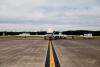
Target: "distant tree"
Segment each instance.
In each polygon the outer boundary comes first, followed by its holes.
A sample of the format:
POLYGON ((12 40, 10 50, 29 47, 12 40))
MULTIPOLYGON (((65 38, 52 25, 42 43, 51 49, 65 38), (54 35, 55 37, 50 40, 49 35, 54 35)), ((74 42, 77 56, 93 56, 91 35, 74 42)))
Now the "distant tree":
POLYGON ((59 31, 54 31, 54 34, 59 34, 59 31))
POLYGON ((92 33, 94 37, 95 36, 100 36, 100 31, 94 31, 82 30, 77 30, 75 31, 63 31, 62 34, 69 35, 83 35, 88 33, 92 33))
POLYGON ((48 32, 44 31, 38 31, 37 34, 40 35, 44 35, 48 32))

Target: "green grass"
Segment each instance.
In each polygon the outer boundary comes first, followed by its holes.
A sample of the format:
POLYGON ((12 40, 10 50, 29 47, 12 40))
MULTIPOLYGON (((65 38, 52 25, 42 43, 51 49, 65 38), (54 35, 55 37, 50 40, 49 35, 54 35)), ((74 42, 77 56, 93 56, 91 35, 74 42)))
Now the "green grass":
MULTIPOLYGON (((1 39, 4 39, 2 38, 7 39, 45 39, 43 37, 37 36, 0 36, 1 39)), ((77 36, 75 36, 74 39, 77 40, 83 40, 83 37, 77 36)), ((93 39, 96 40, 100 40, 100 36, 93 36, 93 39)), ((72 37, 67 37, 67 39, 72 39, 72 37)))
POLYGON ((36 36, 0 36, 0 38, 5 38, 9 39, 9 38, 22 39, 26 39, 24 38, 31 39, 42 39, 44 37, 36 36))
MULTIPOLYGON (((82 39, 86 40, 82 37, 78 36, 74 36, 73 39, 78 40, 84 40, 82 39)), ((93 36, 93 38, 91 39, 96 40, 100 40, 100 36, 93 36)), ((72 37, 65 37, 68 39, 72 39, 72 37)))
POLYGON ((100 36, 93 36, 94 39, 99 40, 100 40, 100 36))

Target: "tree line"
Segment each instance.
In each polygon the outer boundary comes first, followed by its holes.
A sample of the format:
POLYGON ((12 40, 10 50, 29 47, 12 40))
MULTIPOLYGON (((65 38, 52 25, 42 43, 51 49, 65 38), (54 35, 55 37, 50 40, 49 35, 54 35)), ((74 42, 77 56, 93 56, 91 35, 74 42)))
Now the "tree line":
POLYGON ((94 31, 82 30, 78 30, 74 31, 63 31, 62 34, 69 35, 83 35, 88 33, 92 33, 93 36, 100 36, 100 31, 94 31))
MULTIPOLYGON (((60 32, 58 31, 54 31, 54 34, 58 34, 61 33, 65 35, 83 35, 88 33, 92 33, 93 36, 100 36, 100 31, 94 31, 82 30, 77 30, 75 31, 64 31, 60 32)), ((45 31, 39 31, 37 32, 0 32, 0 36, 5 35, 5 36, 12 35, 18 35, 24 33, 29 33, 31 35, 44 35, 48 33, 45 31)))

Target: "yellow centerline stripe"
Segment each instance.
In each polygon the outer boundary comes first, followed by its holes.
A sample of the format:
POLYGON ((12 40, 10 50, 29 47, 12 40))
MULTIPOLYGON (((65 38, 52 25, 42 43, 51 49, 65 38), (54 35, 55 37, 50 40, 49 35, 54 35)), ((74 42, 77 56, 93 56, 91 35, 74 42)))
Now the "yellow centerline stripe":
POLYGON ((50 67, 55 67, 54 57, 53 53, 53 49, 50 41, 50 67))

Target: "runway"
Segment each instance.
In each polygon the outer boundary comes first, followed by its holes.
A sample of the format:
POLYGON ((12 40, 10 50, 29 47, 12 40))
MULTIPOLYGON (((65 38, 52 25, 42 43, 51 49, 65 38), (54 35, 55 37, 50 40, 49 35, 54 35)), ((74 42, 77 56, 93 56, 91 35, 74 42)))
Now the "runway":
POLYGON ((8 40, 6 41, 0 42, 0 67, 45 67, 45 63, 44 63, 46 59, 46 55, 48 44, 47 46, 48 42, 47 41, 41 40, 8 40))
POLYGON ((56 52, 60 62, 61 67, 100 67, 100 41, 99 40, 95 41, 97 40, 58 40, 53 42, 55 47, 56 52))
POLYGON ((47 67, 46 65, 48 53, 49 53, 49 59, 50 57, 53 59, 48 61, 50 62, 49 63, 53 60, 54 64, 53 62, 54 65, 52 66, 52 65, 50 66, 50 64, 47 66, 51 67, 57 67, 57 63, 55 62, 59 62, 60 67, 100 67, 100 40, 53 40, 51 43, 51 48, 48 40, 36 40, 26 39, 22 40, 24 39, 4 40, 0 39, 0 67, 47 67), (55 57, 57 60, 59 61, 55 61, 55 57))

